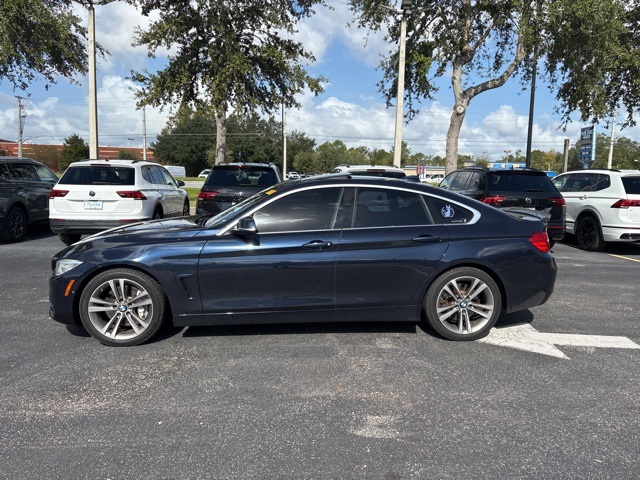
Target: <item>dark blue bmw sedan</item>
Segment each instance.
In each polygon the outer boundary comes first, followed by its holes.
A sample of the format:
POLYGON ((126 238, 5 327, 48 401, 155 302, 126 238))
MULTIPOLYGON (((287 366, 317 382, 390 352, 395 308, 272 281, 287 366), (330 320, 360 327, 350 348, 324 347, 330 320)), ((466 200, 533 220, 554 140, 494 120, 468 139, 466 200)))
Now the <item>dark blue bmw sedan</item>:
POLYGON ((56 254, 52 260, 53 275, 50 279, 50 316, 61 323, 82 326, 101 343, 114 346, 137 345, 150 339, 165 321, 180 326, 269 323, 402 321, 417 322, 424 320, 440 335, 450 340, 474 340, 487 335, 501 313, 537 307, 547 301, 555 287, 556 267, 543 221, 525 212, 507 213, 455 193, 406 180, 336 174, 277 184, 212 217, 194 217, 144 222, 116 228, 88 237, 56 254))

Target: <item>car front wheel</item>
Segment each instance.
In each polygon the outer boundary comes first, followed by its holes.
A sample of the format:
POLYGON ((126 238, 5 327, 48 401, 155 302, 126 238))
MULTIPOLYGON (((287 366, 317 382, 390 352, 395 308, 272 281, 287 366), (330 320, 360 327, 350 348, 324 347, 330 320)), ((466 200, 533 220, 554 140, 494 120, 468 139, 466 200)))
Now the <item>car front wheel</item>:
POLYGON ((603 249, 605 245, 601 232, 599 222, 595 217, 588 215, 579 219, 576 226, 575 234, 578 245, 580 248, 588 251, 599 251, 603 249))
POLYGON ((114 269, 100 273, 87 284, 80 297, 80 316, 82 323, 88 332, 101 343, 111 346, 131 346, 140 344, 150 339, 162 325, 166 312, 166 298, 161 286, 153 279, 147 275, 132 269, 114 269))
POLYGON ((188 200, 185 200, 183 207, 182 215, 185 216, 189 216, 190 214, 190 205, 188 200))
POLYGON ((59 236, 60 240, 67 245, 71 245, 79 241, 82 235, 78 234, 60 233, 59 236))
POLYGON ((428 322, 432 328, 446 339, 455 340, 470 341, 485 337, 496 322, 501 312, 501 293, 498 286, 491 276, 481 270, 471 267, 459 267, 446 272, 439 276, 429 288, 425 297, 423 308, 428 322))

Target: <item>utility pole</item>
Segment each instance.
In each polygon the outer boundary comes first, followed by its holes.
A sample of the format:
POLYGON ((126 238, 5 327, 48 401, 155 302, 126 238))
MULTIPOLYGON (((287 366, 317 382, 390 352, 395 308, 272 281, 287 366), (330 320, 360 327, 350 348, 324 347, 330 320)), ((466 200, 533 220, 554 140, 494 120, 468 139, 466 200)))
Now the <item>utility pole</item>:
POLYGON ((402 0, 400 11, 384 5, 380 7, 399 15, 401 19, 401 24, 399 52, 398 77, 395 124, 394 147, 394 157, 393 162, 394 166, 401 167, 402 141, 402 126, 403 116, 405 64, 406 48, 406 14, 409 13, 412 7, 413 0, 402 0))
POLYGON ((287 154, 286 149, 287 145, 286 138, 286 115, 284 101, 282 107, 282 137, 283 163, 283 167, 282 174, 284 179, 286 178, 287 170, 287 154))
POLYGON ((612 163, 613 153, 614 141, 615 119, 616 116, 615 111, 612 116, 611 129, 610 144, 609 149, 608 160, 608 164, 607 168, 612 170, 612 163))
POLYGON ((146 161, 147 159, 147 142, 146 121, 146 108, 147 107, 143 106, 143 156, 143 160, 146 161))
POLYGON ((96 85, 96 59, 95 36, 95 5, 104 5, 112 2, 116 0, 102 0, 96 1, 90 0, 86 0, 81 3, 87 6, 89 15, 88 28, 88 39, 89 43, 88 47, 89 67, 89 131, 90 139, 89 143, 90 151, 90 159, 99 159, 98 134, 97 88, 96 85))
POLYGON ((23 155, 23 134, 26 115, 24 112, 24 106, 22 102, 22 97, 17 96, 18 102, 18 109, 19 107, 18 116, 18 156, 20 159, 23 155))

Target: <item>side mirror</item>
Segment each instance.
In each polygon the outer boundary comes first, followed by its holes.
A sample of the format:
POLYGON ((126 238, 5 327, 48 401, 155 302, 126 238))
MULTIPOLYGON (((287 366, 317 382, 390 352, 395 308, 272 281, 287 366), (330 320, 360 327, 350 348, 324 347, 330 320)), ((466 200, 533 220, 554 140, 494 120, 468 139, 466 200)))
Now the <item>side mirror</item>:
POLYGON ((179 187, 181 187, 185 186, 185 182, 181 180, 177 180, 177 183, 179 187))
POLYGON ((254 219, 251 217, 244 217, 239 220, 234 231, 240 235, 255 234, 257 233, 257 228, 254 219))

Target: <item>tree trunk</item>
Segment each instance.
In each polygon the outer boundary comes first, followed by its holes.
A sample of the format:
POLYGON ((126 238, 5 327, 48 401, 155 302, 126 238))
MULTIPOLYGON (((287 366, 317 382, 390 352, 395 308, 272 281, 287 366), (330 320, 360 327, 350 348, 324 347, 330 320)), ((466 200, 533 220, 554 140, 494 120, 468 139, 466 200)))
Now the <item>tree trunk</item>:
POLYGON ((446 139, 446 152, 445 175, 451 172, 457 168, 458 160, 458 140, 466 112, 466 105, 456 105, 453 110, 451 116, 450 123, 446 139))
POLYGON ((226 146, 227 124, 226 113, 216 114, 216 148, 215 165, 220 164, 225 162, 226 146))

